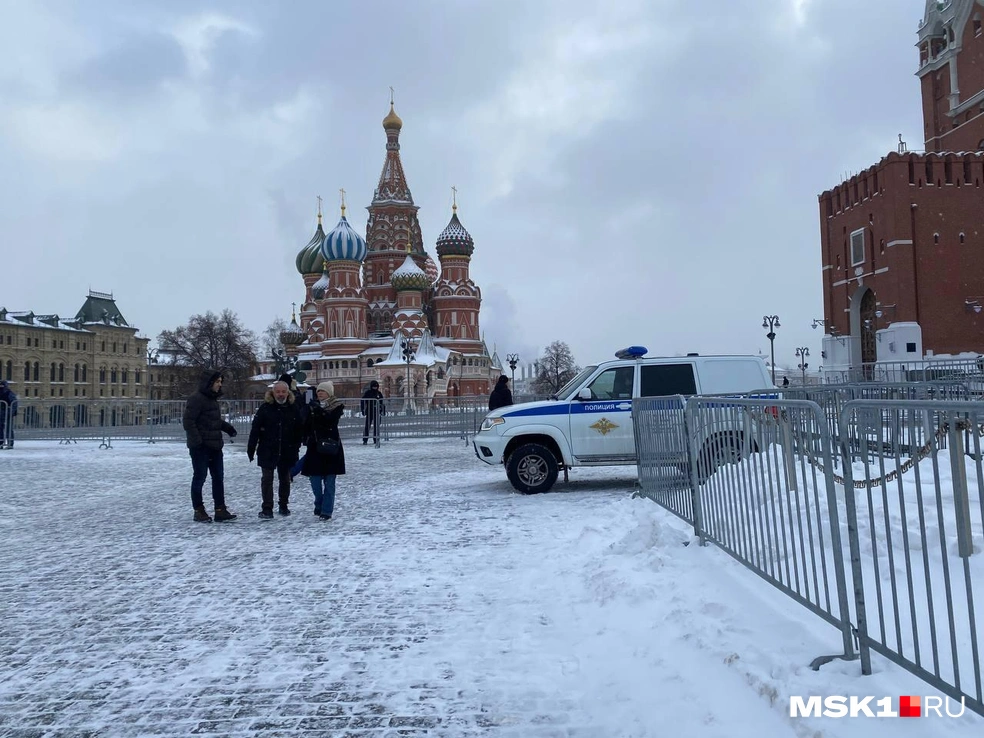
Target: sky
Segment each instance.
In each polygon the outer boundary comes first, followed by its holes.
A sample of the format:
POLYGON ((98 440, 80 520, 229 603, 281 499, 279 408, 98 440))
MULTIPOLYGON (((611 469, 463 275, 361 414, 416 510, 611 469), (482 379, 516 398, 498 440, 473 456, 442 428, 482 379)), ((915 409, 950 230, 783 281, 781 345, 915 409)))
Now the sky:
POLYGON ((346 189, 350 222, 364 235, 367 207, 384 161, 383 127, 392 86, 402 126, 401 153, 429 253, 451 214, 452 185, 457 188, 460 219, 476 240, 470 275, 482 289, 481 327, 490 348, 531 360, 555 339, 568 343, 581 366, 609 358, 620 347, 642 343, 654 354, 770 352, 761 317, 780 316, 775 347, 777 364, 796 367, 795 348, 808 347, 819 365, 821 334, 810 322, 823 317, 818 195, 895 150, 900 132, 912 151, 923 147, 915 39, 923 0, 742 0, 708 3, 649 0, 321 2, 91 0, 85 3, 0 1, 5 22, 0 30, 0 220, 3 226, 1 308, 73 316, 89 289, 113 293, 125 318, 151 339, 201 313, 231 308, 257 334, 304 298, 294 259, 316 228, 316 196, 324 197, 327 227, 337 221, 339 188, 346 189))
MULTIPOLYGON (((513 492, 501 467, 486 466, 458 439, 403 440, 365 447, 346 435, 346 475, 339 477, 334 517, 329 524, 311 516, 311 492, 303 479, 290 490, 291 516, 259 521, 259 469, 247 462, 241 436, 224 448, 226 501, 239 520, 206 526, 192 522, 187 486, 191 471, 184 443, 115 442, 104 450, 93 440, 68 445, 23 439, 3 454, 5 492, 0 498, 0 615, 0 731, 127 736, 210 734, 233 736, 395 735, 398 727, 435 738, 501 737, 694 738, 969 738, 982 735, 983 717, 951 701, 952 718, 790 717, 792 697, 872 696, 899 711, 899 696, 941 697, 939 690, 873 653, 871 675, 862 677, 859 662, 835 660, 814 671, 808 665, 817 656, 842 653, 839 631, 712 545, 700 547, 687 524, 647 499, 632 497, 636 468, 575 468, 554 493, 526 496, 513 492), (58 499, 58 515, 37 499, 58 499)), ((900 529, 916 530, 916 516, 887 511, 896 563, 902 561, 900 529)), ((954 515, 947 451, 938 452, 943 513, 949 523, 954 515)), ((950 552, 957 623, 966 623, 964 581, 950 552)), ((880 577, 886 602, 906 580, 891 578, 882 548, 880 577)), ((869 518, 860 514, 861 564, 870 572, 869 518)), ((943 674, 947 675, 947 616, 936 611, 943 674)), ((926 555, 938 566, 942 533, 930 524, 926 555)), ((978 554, 965 560, 978 590, 982 582, 978 554)), ((916 504, 912 469, 903 480, 909 504, 916 504)), ((927 485, 937 458, 926 458, 919 469, 927 485)), ((749 460, 717 474, 740 473, 749 460)))

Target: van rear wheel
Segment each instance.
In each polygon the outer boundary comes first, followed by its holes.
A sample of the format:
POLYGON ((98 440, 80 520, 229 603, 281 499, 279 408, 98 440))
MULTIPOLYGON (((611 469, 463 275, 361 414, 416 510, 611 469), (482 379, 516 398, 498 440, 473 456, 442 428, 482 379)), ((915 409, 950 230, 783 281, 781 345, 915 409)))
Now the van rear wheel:
POLYGON ((530 443, 521 446, 511 453, 506 464, 507 477, 516 490, 525 494, 533 494, 545 492, 552 488, 558 476, 558 463, 553 453, 546 447, 540 444, 530 443))

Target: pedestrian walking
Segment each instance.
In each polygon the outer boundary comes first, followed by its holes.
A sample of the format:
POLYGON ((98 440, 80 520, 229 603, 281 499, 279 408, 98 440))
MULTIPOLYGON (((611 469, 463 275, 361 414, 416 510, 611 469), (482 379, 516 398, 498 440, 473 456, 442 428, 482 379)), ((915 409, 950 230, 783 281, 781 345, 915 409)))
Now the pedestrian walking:
POLYGON ((506 375, 501 375, 498 380, 496 385, 490 395, 488 405, 490 411, 513 404, 512 394, 508 386, 509 379, 506 375))
POLYGON ((345 474, 345 459, 338 426, 344 410, 344 404, 335 396, 333 382, 325 381, 317 385, 316 402, 310 408, 304 424, 305 445, 307 449, 301 474, 309 477, 314 497, 314 514, 325 520, 331 520, 334 510, 336 491, 336 476, 345 474))
POLYGON ((193 475, 191 486, 191 495, 194 512, 194 520, 198 522, 212 522, 213 518, 209 516, 204 506, 202 492, 206 477, 211 475, 211 488, 214 505, 214 521, 219 522, 234 520, 237 516, 227 509, 224 495, 223 432, 234 438, 237 434, 236 429, 222 418, 218 400, 222 393, 223 377, 219 370, 206 370, 202 375, 198 390, 188 398, 183 416, 183 427, 186 433, 189 452, 192 461, 193 475))
POLYGON ((14 444, 14 418, 18 413, 18 399, 15 393, 9 388, 9 384, 5 379, 0 382, 0 449, 7 448, 13 448, 14 444))
POLYGON ((373 379, 362 397, 360 410, 365 419, 363 438, 363 445, 367 445, 369 436, 370 426, 372 426, 374 443, 379 444, 379 425, 381 416, 385 415, 384 395, 379 391, 379 382, 373 379))
POLYGON ((261 509, 258 516, 262 519, 273 519, 273 479, 275 470, 278 478, 278 513, 283 516, 290 515, 289 503, 291 480, 291 468, 297 461, 302 438, 302 419, 295 395, 285 381, 278 381, 265 394, 264 401, 254 416, 247 445, 247 456, 251 463, 256 456, 258 465, 261 469, 261 509))

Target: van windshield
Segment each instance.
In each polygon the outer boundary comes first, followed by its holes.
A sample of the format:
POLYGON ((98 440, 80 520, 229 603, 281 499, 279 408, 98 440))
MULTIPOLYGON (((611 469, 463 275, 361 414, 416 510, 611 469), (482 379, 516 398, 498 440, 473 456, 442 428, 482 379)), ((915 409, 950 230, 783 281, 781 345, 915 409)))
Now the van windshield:
POLYGON ((554 399, 565 400, 569 398, 578 387, 582 384, 585 379, 597 369, 597 365, 586 367, 577 375, 561 388, 553 397, 554 399))

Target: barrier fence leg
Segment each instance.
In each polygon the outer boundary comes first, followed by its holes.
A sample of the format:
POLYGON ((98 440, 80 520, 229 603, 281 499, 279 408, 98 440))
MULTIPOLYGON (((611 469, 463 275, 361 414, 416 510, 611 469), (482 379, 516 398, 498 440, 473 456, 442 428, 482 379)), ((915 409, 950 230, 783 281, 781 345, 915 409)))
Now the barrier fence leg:
POLYGON ((968 422, 951 417, 949 425, 949 431, 951 443, 950 454, 954 510, 958 549, 958 555, 964 559, 974 554, 972 537, 970 505, 964 455, 962 428, 957 425, 965 426, 968 422))

